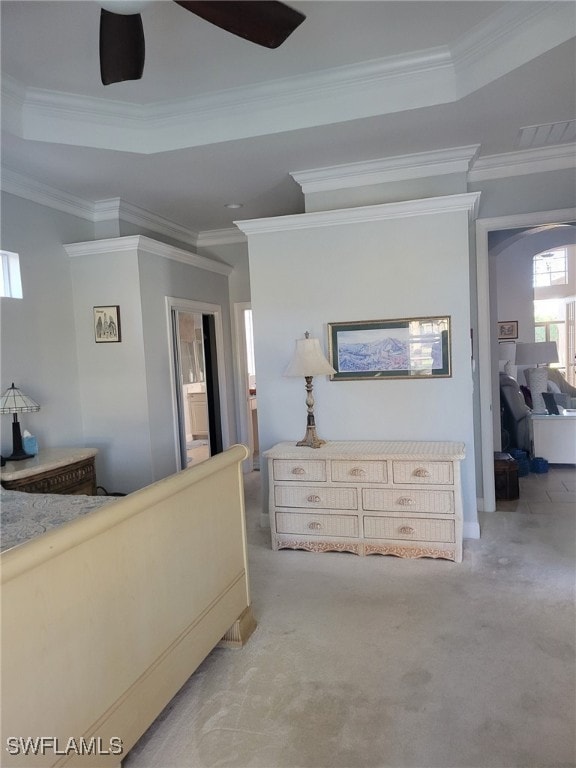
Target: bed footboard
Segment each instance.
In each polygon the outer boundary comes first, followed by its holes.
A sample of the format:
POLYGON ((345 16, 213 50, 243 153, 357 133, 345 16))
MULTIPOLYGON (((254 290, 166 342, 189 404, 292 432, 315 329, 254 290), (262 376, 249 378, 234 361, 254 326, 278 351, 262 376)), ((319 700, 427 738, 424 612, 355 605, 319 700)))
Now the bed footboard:
POLYGON ((231 646, 241 646, 255 626, 250 607, 241 462, 249 455, 245 446, 235 446, 201 464, 160 481, 1 555, 2 569, 2 766, 119 766, 122 759, 201 662, 219 642, 231 646))

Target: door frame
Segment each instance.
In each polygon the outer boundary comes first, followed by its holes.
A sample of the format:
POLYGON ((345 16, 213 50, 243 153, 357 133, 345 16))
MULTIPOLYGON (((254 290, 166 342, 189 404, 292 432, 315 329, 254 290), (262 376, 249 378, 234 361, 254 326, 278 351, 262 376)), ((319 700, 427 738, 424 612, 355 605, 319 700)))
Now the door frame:
POLYGON ((243 312, 252 308, 251 302, 235 302, 233 315, 234 321, 234 333, 236 352, 235 356, 236 364, 238 431, 239 441, 249 447, 250 455, 243 463, 243 471, 248 473, 252 468, 252 459, 254 444, 254 439, 247 395, 249 388, 247 361, 246 338, 243 312))
POLYGON ((238 423, 238 438, 240 442, 252 447, 250 429, 250 425, 248 417, 248 403, 246 399, 246 392, 248 392, 248 369, 246 357, 246 340, 244 324, 244 312, 248 309, 252 309, 252 304, 248 301, 240 301, 234 303, 234 328, 236 340, 236 381, 238 382, 237 393, 238 423))
POLYGON ((494 473, 494 445, 492 379, 493 339, 495 326, 491 321, 489 279, 489 248, 488 243, 489 233, 495 231, 552 224, 576 219, 576 209, 570 208, 551 211, 545 211, 476 220, 476 247, 478 326, 478 350, 481 450, 482 480, 483 494, 479 508, 483 511, 495 511, 496 507, 494 473))
POLYGON ((218 373, 218 387, 220 399, 221 426, 223 450, 230 446, 230 436, 227 391, 227 380, 224 356, 224 339, 222 317, 222 309, 220 305, 197 301, 166 296, 165 300, 170 370, 170 375, 173 419, 173 442, 177 468, 181 466, 179 412, 176 392, 180 384, 176 379, 176 357, 175 353, 172 323, 172 312, 175 310, 197 314, 211 314, 214 318, 217 363, 218 373))

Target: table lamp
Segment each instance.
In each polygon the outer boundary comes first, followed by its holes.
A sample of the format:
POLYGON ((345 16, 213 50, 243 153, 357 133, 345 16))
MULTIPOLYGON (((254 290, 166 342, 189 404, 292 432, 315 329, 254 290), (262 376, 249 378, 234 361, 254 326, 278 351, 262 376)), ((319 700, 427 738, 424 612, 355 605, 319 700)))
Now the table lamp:
POLYGON ((546 413, 546 408, 541 392, 547 392, 548 380, 548 370, 546 366, 551 363, 555 363, 559 361, 556 342, 530 342, 530 343, 516 343, 516 366, 535 366, 524 370, 524 375, 532 397, 533 411, 537 413, 546 413))
POLYGON ((35 412, 40 410, 40 406, 30 398, 25 395, 13 384, 6 390, 0 399, 0 414, 13 413, 12 431, 13 441, 13 454, 6 458, 10 461, 17 461, 32 458, 32 456, 26 453, 23 448, 20 426, 18 419, 18 413, 35 412))
POLYGON ((305 446, 313 448, 318 448, 327 442, 317 437, 314 414, 314 404, 312 380, 314 375, 329 375, 337 373, 324 356, 318 338, 311 338, 307 330, 304 339, 296 340, 295 352, 291 361, 284 373, 285 376, 297 377, 304 376, 306 383, 306 403, 308 410, 306 432, 304 439, 298 442, 296 446, 305 446))

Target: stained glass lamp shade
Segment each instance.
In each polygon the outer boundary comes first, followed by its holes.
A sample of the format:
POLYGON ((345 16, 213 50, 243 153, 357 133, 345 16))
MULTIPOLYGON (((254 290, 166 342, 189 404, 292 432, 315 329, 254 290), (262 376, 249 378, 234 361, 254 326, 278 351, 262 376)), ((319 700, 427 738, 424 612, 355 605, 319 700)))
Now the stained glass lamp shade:
POLYGON ((37 403, 23 393, 13 384, 5 391, 0 399, 0 414, 13 413, 12 431, 13 441, 13 454, 6 458, 10 461, 15 461, 33 458, 23 450, 22 439, 18 414, 39 411, 40 407, 37 403))

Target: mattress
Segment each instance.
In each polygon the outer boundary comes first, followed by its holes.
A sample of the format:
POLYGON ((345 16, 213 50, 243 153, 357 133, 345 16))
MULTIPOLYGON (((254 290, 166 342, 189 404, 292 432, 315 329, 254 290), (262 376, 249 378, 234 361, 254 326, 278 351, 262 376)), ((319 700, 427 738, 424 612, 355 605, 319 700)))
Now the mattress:
POLYGON ((69 495, 55 494, 37 494, 8 490, 0 487, 0 552, 25 542, 51 529, 62 525, 80 516, 95 510, 118 499, 110 496, 69 495))

